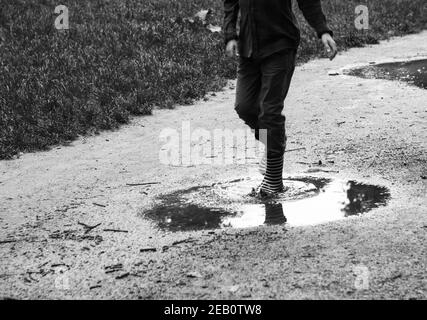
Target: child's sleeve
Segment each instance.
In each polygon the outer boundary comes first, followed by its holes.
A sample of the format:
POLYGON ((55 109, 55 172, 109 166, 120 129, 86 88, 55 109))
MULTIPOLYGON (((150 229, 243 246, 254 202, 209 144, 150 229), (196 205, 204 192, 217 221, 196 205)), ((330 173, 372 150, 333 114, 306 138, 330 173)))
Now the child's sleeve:
POLYGON ((319 0, 298 0, 298 5, 302 12, 305 18, 310 25, 310 26, 314 28, 319 38, 325 33, 329 33, 332 37, 334 33, 329 29, 327 25, 326 18, 322 10, 321 1, 319 0))
POLYGON ((225 41, 226 45, 230 40, 235 40, 238 38, 236 29, 239 9, 239 0, 224 0, 224 31, 225 41))

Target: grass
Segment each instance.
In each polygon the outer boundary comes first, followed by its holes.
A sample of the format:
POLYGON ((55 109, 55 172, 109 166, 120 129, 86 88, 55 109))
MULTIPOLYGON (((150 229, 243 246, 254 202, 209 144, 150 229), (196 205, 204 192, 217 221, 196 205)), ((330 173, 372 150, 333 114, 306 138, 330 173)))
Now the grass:
MULTIPOLYGON (((218 90, 224 85, 226 80, 235 77, 235 60, 224 58, 222 34, 209 32, 200 22, 191 23, 186 19, 202 9, 211 8, 213 12, 208 22, 214 25, 222 25, 222 1, 214 0, 67 0, 62 3, 70 9, 70 30, 56 30, 54 26, 56 1, 0 0, 0 159, 11 158, 19 152, 47 149, 52 145, 73 140, 80 135, 97 133, 101 130, 116 128, 125 123, 134 115, 150 115, 154 107, 171 108, 176 104, 188 104, 213 90, 218 90)), ((416 32, 427 27, 427 8, 424 0, 399 0, 367 1, 370 12, 370 31, 357 31, 354 27, 354 8, 364 1, 356 0, 326 0, 322 2, 330 25, 335 32, 335 37, 341 49, 375 43, 392 35, 400 35, 416 32)), ((299 63, 322 54, 322 49, 312 29, 308 27, 299 11, 295 10, 301 24, 302 40, 299 56, 299 63)))

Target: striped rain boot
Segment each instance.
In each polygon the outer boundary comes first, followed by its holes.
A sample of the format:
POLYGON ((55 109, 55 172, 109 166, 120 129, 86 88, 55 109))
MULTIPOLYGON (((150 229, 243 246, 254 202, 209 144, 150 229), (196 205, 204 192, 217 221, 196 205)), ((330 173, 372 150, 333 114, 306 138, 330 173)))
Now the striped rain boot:
POLYGON ((264 178, 261 184, 258 188, 252 190, 251 195, 263 199, 273 197, 282 192, 285 191, 282 175, 283 167, 284 156, 282 156, 275 158, 266 159, 263 166, 263 162, 261 159, 260 168, 260 172, 263 172, 264 178))

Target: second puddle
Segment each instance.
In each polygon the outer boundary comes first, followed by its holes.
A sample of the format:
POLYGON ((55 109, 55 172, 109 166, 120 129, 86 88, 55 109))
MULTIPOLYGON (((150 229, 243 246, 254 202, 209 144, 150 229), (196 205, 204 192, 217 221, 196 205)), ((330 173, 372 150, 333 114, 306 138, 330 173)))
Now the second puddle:
POLYGON ((404 81, 422 88, 427 89, 427 58, 422 60, 418 60, 399 62, 376 64, 354 69, 347 71, 347 74, 364 78, 375 78, 391 80, 397 80, 404 81))
POLYGON ((255 182, 248 180, 239 180, 207 186, 197 187, 162 195, 152 209, 144 212, 143 216, 152 220, 162 229, 172 231, 205 230, 223 228, 245 228, 254 227, 266 224, 285 224, 291 226, 303 226, 314 225, 343 219, 347 217, 361 215, 375 208, 386 205, 390 197, 388 189, 384 187, 364 184, 353 181, 333 180, 311 177, 285 179, 284 184, 290 189, 281 198, 263 202, 247 196, 255 182))

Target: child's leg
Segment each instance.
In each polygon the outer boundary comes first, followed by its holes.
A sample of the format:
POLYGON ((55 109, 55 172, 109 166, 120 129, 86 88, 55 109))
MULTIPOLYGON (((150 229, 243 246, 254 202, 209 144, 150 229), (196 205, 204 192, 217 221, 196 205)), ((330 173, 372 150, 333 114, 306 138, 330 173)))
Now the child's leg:
POLYGON ((284 106, 284 101, 288 92, 295 67, 295 58, 296 54, 295 50, 285 50, 274 54, 264 59, 261 64, 262 77, 261 82, 259 125, 260 129, 267 129, 266 145, 267 157, 264 179, 260 189, 270 193, 282 191, 283 187, 282 175, 283 167, 283 157, 286 146, 285 117, 282 113, 284 106))
MULTIPOLYGON (((259 123, 260 106, 259 95, 261 87, 261 79, 262 75, 261 70, 261 64, 259 60, 244 58, 240 58, 238 72, 235 109, 239 116, 254 132, 255 138, 259 140, 259 123)), ((266 160, 264 156, 260 163, 260 173, 264 174, 266 160)))
POLYGON ((259 100, 259 94, 261 86, 261 66, 259 62, 249 58, 245 58, 241 57, 239 61, 236 95, 235 109, 239 116, 251 129, 256 130, 259 128, 258 119, 260 111, 259 100))

